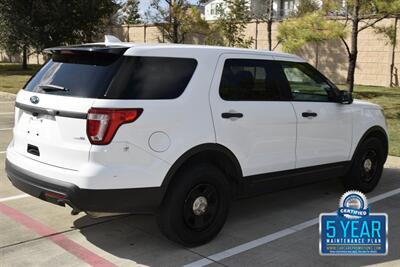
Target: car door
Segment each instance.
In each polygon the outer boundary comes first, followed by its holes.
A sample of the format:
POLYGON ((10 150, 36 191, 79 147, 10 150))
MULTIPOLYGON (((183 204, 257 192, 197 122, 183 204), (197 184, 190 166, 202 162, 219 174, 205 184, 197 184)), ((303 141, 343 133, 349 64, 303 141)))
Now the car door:
POLYGON ((351 149, 352 129, 352 118, 351 105, 345 105, 337 102, 338 89, 328 80, 321 74, 307 63, 297 62, 289 62, 281 61, 280 63, 287 80, 287 85, 290 89, 292 97, 292 104, 295 109, 297 120, 296 168, 307 167, 332 163, 348 161, 351 149))
POLYGON ((295 113, 291 104, 285 97, 275 81, 275 69, 279 69, 279 65, 273 61, 271 57, 260 57, 247 55, 223 54, 219 59, 212 85, 210 95, 210 100, 216 136, 216 141, 229 149, 234 153, 241 165, 244 176, 248 176, 290 169, 295 167, 296 117, 295 113))

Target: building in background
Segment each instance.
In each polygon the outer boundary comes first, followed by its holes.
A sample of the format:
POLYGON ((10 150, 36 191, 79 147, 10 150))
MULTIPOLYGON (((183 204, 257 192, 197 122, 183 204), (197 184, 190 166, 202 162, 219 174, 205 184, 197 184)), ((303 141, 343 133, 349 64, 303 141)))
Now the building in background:
MULTIPOLYGON (((217 20, 219 16, 218 13, 221 10, 227 11, 227 5, 225 0, 211 0, 207 2, 206 2, 204 6, 204 19, 207 21, 217 20)), ((248 0, 250 1, 252 0, 248 0)))
MULTIPOLYGON (((284 18, 290 15, 295 10, 297 5, 299 4, 300 0, 273 0, 273 4, 274 16, 275 18, 280 19, 284 18)), ((225 0, 209 0, 205 5, 204 16, 205 20, 210 21, 218 19, 219 15, 218 16, 219 10, 223 10, 227 12, 227 5, 225 0)), ((247 3, 253 13, 264 9, 265 0, 247 0, 247 3)))
MULTIPOLYGON (((273 0, 273 11, 275 19, 283 19, 291 15, 295 10, 302 0, 273 0)), ((228 11, 227 8, 226 0, 210 0, 204 4, 204 16, 205 20, 210 21, 218 19, 219 15, 218 14, 220 10, 228 11)), ((266 0, 245 0, 250 8, 251 12, 255 14, 265 9, 265 4, 266 0)), ((346 1, 343 0, 341 9, 331 13, 333 15, 345 15, 345 5, 346 1)), ((315 0, 321 5, 322 5, 322 0, 315 0)))

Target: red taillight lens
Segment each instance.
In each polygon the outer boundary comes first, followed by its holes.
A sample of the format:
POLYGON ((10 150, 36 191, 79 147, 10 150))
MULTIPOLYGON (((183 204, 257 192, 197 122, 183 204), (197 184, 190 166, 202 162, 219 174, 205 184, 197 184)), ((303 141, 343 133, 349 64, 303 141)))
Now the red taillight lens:
POLYGON ((140 116, 144 109, 137 108, 133 109, 119 109, 97 108, 91 108, 88 113, 87 124, 87 135, 89 139, 92 144, 101 145, 106 145, 110 143, 119 127, 123 124, 133 122, 140 116))

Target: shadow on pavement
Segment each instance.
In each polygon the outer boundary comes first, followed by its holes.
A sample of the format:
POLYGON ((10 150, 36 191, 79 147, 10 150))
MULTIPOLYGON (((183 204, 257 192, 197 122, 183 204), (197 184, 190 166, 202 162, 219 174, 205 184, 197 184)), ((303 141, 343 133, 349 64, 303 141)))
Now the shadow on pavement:
MULTIPOLYGON (((333 179, 250 198, 238 200, 233 202, 227 223, 217 238, 210 243, 191 250, 205 256, 225 250, 230 248, 306 221, 318 217, 320 213, 334 211, 338 206, 339 197, 345 192, 339 179, 333 179)), ((80 227, 88 217, 83 217, 75 221, 74 224, 85 238, 94 245, 117 257, 131 260, 141 264, 150 265, 181 265, 192 261, 193 254, 188 250, 167 240, 159 231, 153 216, 131 215, 119 217, 108 222, 101 223, 93 227, 80 227)), ((400 187, 400 169, 385 169, 381 182, 375 190, 368 197, 374 196, 400 187)), ((319 241, 316 233, 315 242, 319 241)), ((383 209, 378 212, 388 212, 383 209)), ((313 254, 319 254, 316 250, 313 254)), ((370 257, 372 262, 376 262, 370 257)))

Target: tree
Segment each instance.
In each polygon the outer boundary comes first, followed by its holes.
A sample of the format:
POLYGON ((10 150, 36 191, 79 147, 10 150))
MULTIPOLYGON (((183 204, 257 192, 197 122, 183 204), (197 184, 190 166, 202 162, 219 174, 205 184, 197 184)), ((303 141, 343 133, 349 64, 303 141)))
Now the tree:
POLYGON ((138 0, 127 0, 127 2, 123 5, 122 9, 123 15, 122 21, 126 24, 137 24, 141 23, 141 17, 139 13, 139 7, 140 1, 138 0))
MULTIPOLYGON (((276 16, 274 9, 274 0, 251 0, 252 6, 251 12, 252 18, 256 19, 256 28, 258 25, 259 21, 266 23, 267 27, 267 32, 268 48, 270 51, 273 50, 272 43, 272 28, 273 22, 276 16)), ((315 0, 301 0, 297 6, 296 9, 291 16, 297 17, 301 17, 309 13, 317 11, 320 7, 319 3, 315 0)))
POLYGON ((80 42, 91 42, 95 38, 104 30, 108 23, 108 18, 117 10, 118 5, 110 0, 89 0, 85 1, 75 0, 66 1, 60 0, 0 0, 0 28, 5 29, 0 32, 2 43, 7 49, 18 53, 22 53, 23 62, 22 67, 27 69, 27 58, 29 51, 33 49, 36 53, 42 51, 45 47, 72 44, 80 42))
POLYGON ((22 66, 25 70, 27 67, 27 61, 26 56, 28 48, 32 42, 31 38, 31 34, 29 26, 31 22, 31 18, 29 15, 31 14, 31 10, 29 5, 25 4, 21 1, 2 0, 0 3, 0 28, 2 29, 0 32, 0 39, 3 47, 8 51, 14 53, 18 53, 23 51, 23 59, 22 66))
POLYGON ((151 21, 154 21, 156 25, 163 35, 172 43, 184 43, 186 38, 189 33, 194 34, 207 35, 209 30, 209 26, 206 21, 202 18, 200 10, 196 7, 191 5, 185 0, 153 0, 151 5, 155 11, 152 15, 149 11, 147 15, 151 21))
POLYGON ((317 11, 320 9, 320 4, 316 1, 318 0, 301 0, 297 6, 295 11, 294 12, 293 16, 297 17, 301 17, 306 15, 317 11))
POLYGON ((294 19, 290 19, 282 23, 278 28, 278 40, 282 45, 284 51, 293 53, 306 44, 310 43, 314 45, 315 49, 315 67, 318 68, 319 58, 319 47, 321 43, 329 40, 333 40, 346 37, 346 33, 342 26, 339 22, 326 20, 319 12, 313 12, 315 13, 310 13, 302 17, 294 19))
POLYGON ((271 52, 273 50, 272 47, 272 28, 274 17, 273 2, 275 1, 271 0, 257 0, 253 2, 252 1, 253 7, 251 11, 251 13, 252 17, 256 19, 256 23, 258 27, 258 25, 259 21, 264 22, 267 24, 267 30, 268 48, 271 52))
POLYGON ((226 7, 220 7, 218 11, 220 16, 216 22, 216 26, 219 28, 227 46, 243 47, 247 48, 251 46, 253 42, 253 38, 246 38, 244 31, 246 30, 247 25, 251 20, 251 15, 249 7, 246 0, 226 0, 226 7))
POLYGON ((354 88, 355 72, 358 54, 358 39, 359 33, 374 26, 379 22, 393 14, 399 12, 396 10, 400 4, 396 3, 400 0, 344 0, 346 1, 338 0, 323 0, 324 9, 330 14, 344 14, 345 20, 344 27, 347 27, 349 23, 351 28, 350 41, 349 43, 345 38, 341 38, 341 39, 346 49, 348 56, 348 64, 347 83, 349 87, 349 91, 352 92, 354 88), (337 10, 343 10, 343 12, 337 12, 337 10))
POLYGON ((397 86, 399 85, 398 77, 396 77, 395 70, 395 57, 396 53, 395 52, 397 45, 397 36, 398 24, 399 16, 395 16, 394 21, 394 25, 386 26, 378 26, 374 27, 375 29, 375 33, 383 35, 387 40, 386 44, 390 44, 392 50, 391 53, 390 78, 390 87, 397 86), (395 80, 394 82, 394 78, 396 78, 395 80))

